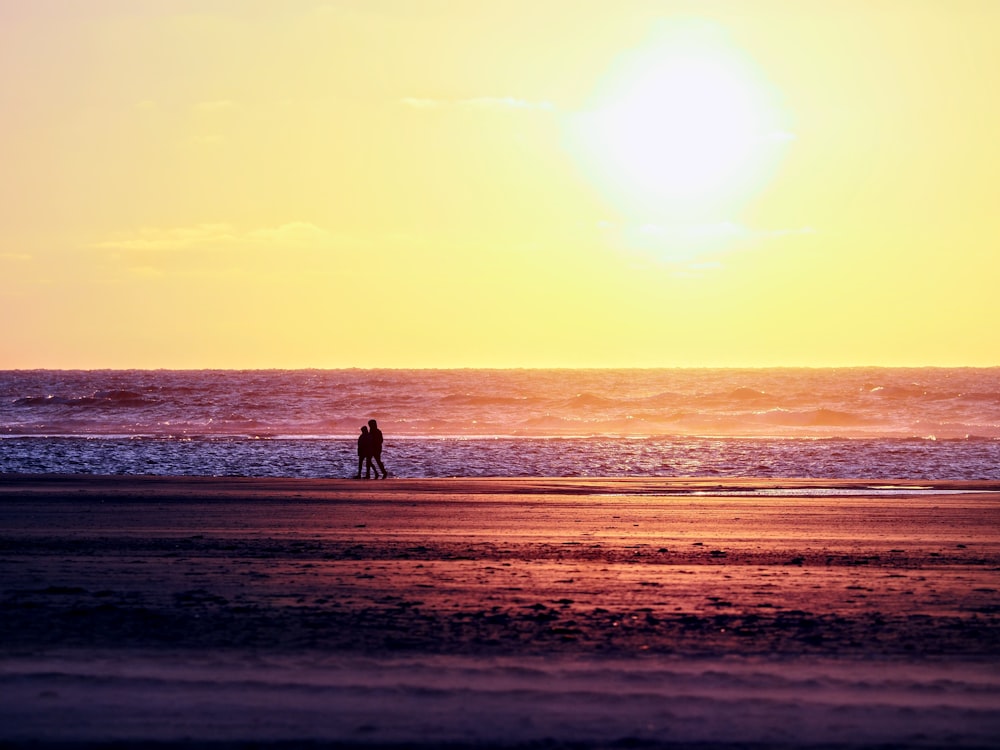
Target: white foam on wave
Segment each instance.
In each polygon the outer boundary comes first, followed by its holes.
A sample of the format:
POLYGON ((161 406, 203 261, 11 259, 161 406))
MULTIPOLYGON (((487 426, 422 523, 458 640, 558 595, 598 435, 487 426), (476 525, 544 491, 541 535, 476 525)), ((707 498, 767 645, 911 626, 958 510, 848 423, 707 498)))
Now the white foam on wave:
POLYGON ((183 433, 350 436, 372 416, 393 426, 395 435, 489 436, 519 434, 537 437, 596 435, 626 436, 837 437, 1000 437, 1000 368, 972 369, 847 369, 701 370, 634 370, 162 371, 0 371, 0 432, 53 435, 120 434, 162 435, 183 433))

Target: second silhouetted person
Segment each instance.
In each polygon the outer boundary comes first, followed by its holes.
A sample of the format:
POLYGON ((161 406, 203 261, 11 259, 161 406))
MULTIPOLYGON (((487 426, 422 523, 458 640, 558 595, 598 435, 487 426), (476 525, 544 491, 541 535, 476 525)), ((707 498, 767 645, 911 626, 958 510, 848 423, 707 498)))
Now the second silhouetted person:
MULTIPOLYGON (((369 446, 372 459, 375 461, 382 474, 381 478, 385 479, 387 475, 387 471, 383 463, 381 458, 383 443, 383 435, 381 431, 378 427, 375 419, 370 419, 368 423, 369 429, 369 446)), ((378 470, 376 470, 376 479, 378 476, 378 470)))

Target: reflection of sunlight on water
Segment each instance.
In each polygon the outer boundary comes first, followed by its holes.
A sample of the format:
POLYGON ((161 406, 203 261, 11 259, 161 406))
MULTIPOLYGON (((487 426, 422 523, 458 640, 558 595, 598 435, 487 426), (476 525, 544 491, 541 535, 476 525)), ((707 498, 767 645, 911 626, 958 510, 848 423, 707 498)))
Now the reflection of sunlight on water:
POLYGON ((850 496, 873 497, 904 495, 940 495, 980 493, 984 490, 974 489, 936 489, 924 487, 866 488, 818 488, 764 488, 752 490, 697 490, 681 493, 699 496, 735 497, 811 497, 850 496))
MULTIPOLYGON (((388 469, 395 477, 509 476, 619 477, 624 476, 677 477, 789 477, 926 480, 935 479, 1000 479, 1000 440, 940 441, 878 439, 816 440, 729 438, 402 438, 388 437, 384 457, 388 469)), ((352 439, 303 439, 261 440, 225 438, 204 439, 3 438, 0 471, 34 473, 146 474, 228 476, 353 477, 356 470, 356 445, 352 439)))

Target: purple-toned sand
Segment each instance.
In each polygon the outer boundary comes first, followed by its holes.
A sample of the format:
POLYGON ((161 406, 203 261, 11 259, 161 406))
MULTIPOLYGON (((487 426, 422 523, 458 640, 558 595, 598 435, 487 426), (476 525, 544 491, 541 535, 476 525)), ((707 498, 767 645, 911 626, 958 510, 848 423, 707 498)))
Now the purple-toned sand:
POLYGON ((95 746, 103 743, 233 747, 305 742, 340 747, 809 747, 988 747, 1000 745, 1000 490, 998 483, 665 479, 461 479, 376 481, 0 475, 0 746, 95 746))

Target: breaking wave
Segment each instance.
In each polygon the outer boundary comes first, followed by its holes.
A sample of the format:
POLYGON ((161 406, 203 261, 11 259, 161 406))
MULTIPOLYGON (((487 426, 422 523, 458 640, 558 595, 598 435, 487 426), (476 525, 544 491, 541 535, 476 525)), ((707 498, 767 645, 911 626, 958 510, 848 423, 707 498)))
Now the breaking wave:
POLYGON ((817 438, 1000 438, 1000 368, 912 369, 857 368, 853 369, 691 370, 493 370, 99 371, 0 371, 0 436, 216 436, 351 437, 371 416, 386 424, 393 434, 411 437, 577 437, 596 436, 641 437, 661 436, 817 438))

